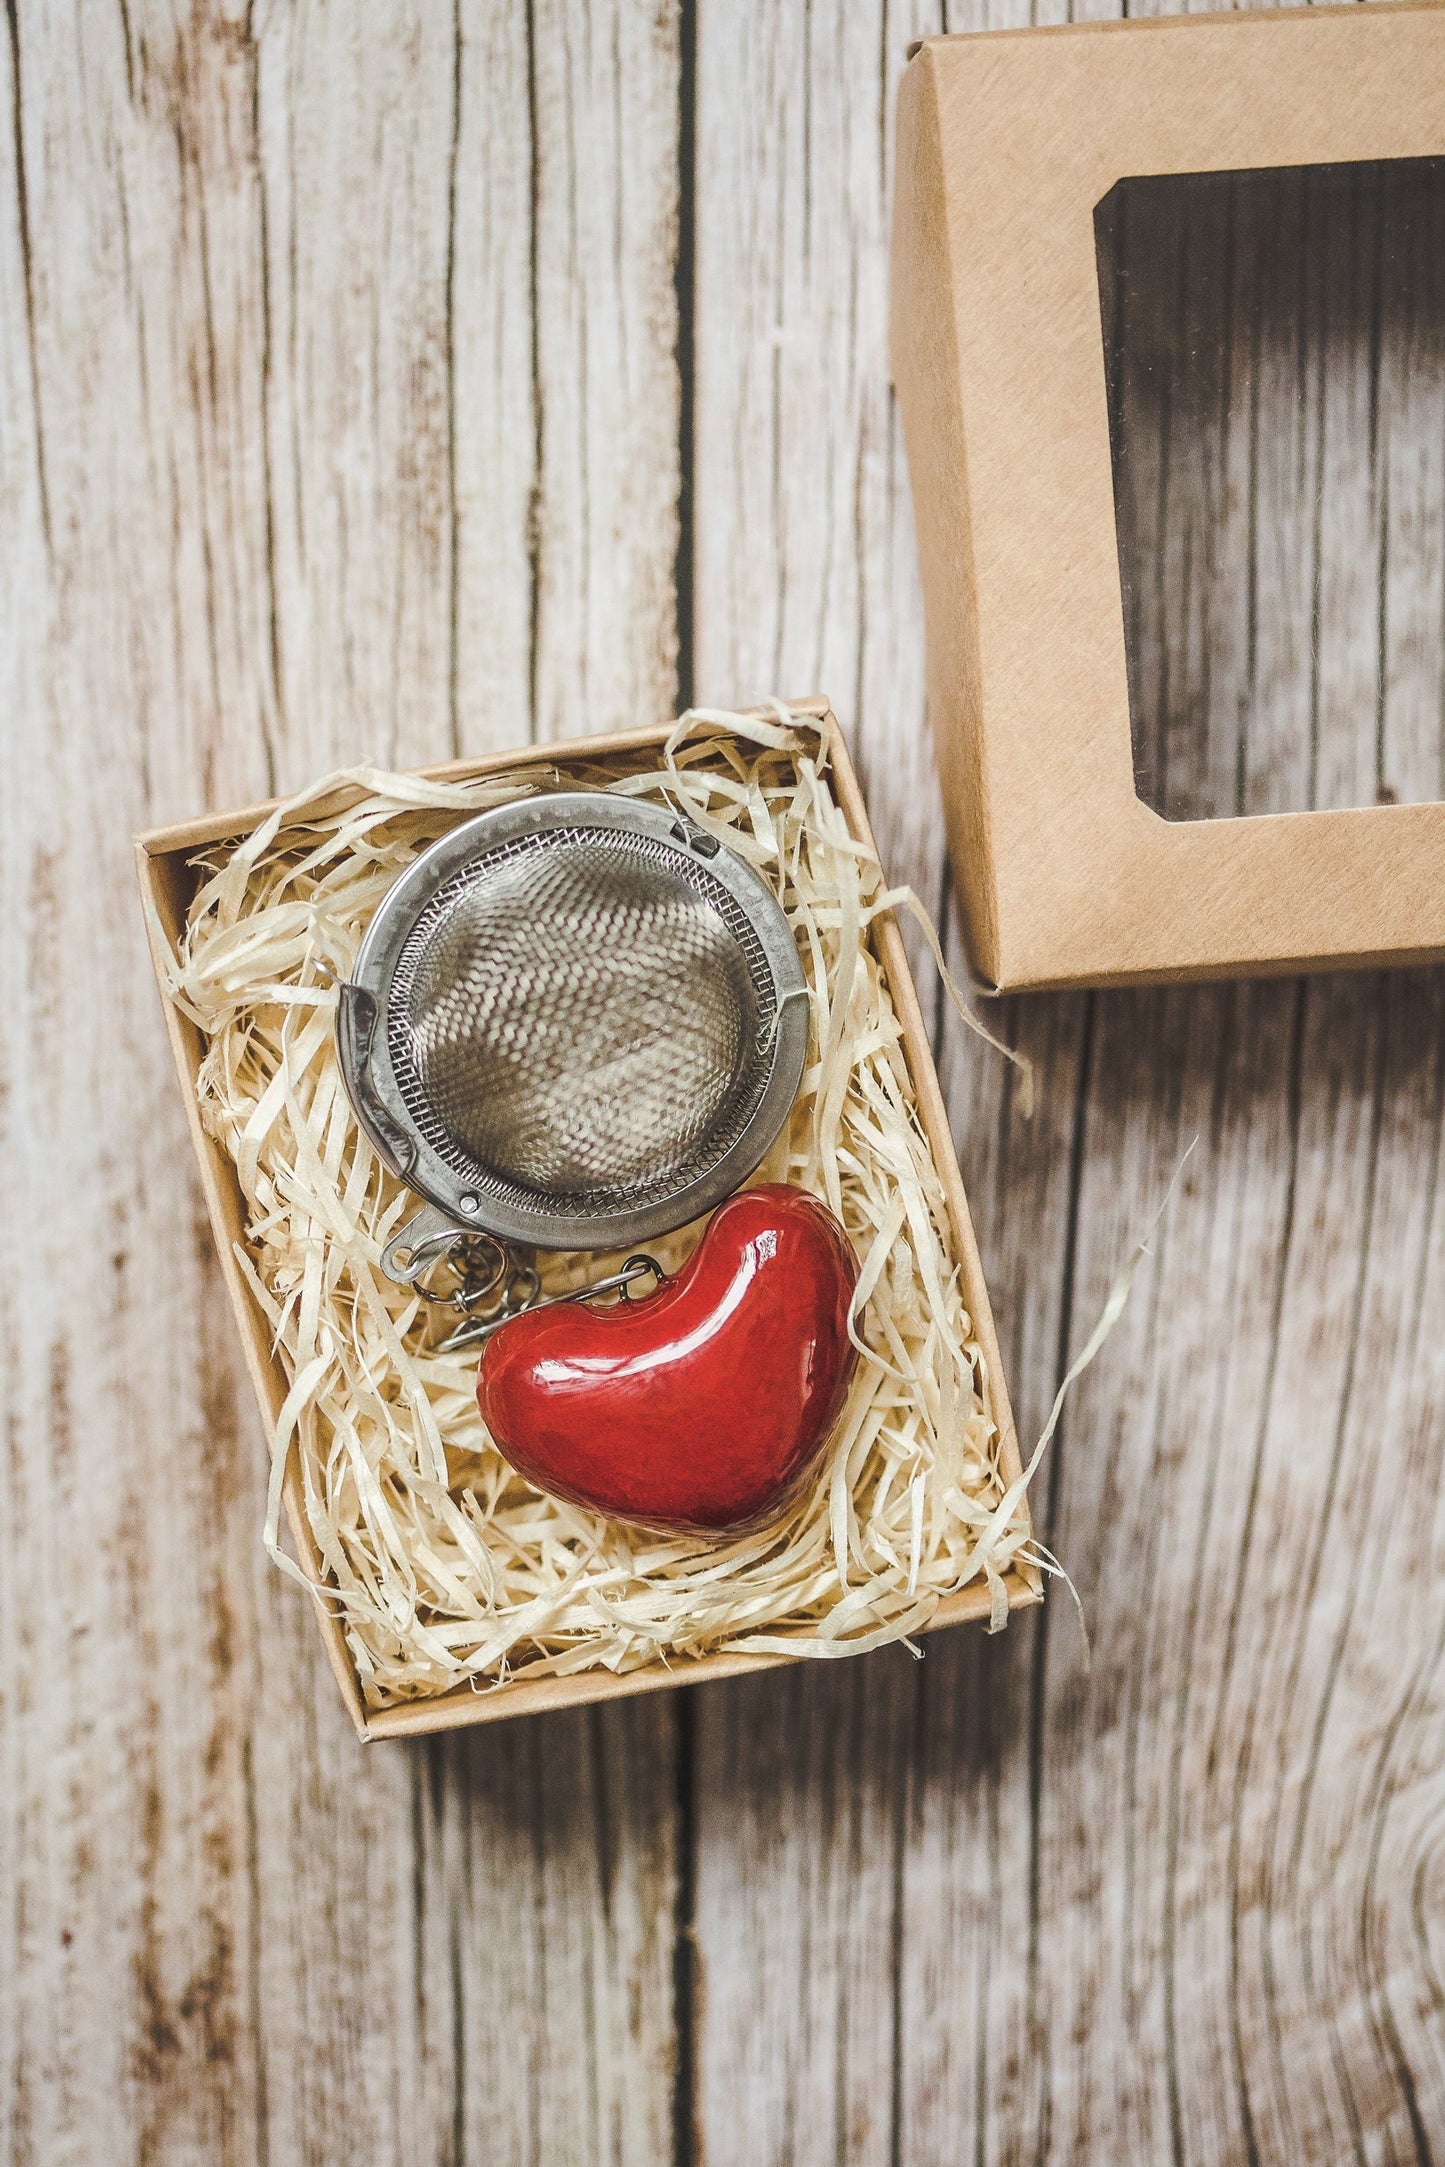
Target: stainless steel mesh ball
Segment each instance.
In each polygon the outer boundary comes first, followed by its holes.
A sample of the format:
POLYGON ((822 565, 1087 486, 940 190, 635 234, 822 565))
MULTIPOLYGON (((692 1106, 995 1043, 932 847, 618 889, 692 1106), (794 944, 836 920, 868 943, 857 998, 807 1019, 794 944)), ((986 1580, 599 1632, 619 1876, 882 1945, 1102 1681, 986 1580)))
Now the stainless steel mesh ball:
POLYGON ((759 998, 741 945, 715 907, 672 868, 610 833, 570 835, 502 862, 431 908, 403 952, 402 970, 411 963, 402 1013, 413 1059, 438 1121, 451 1139, 499 1177, 556 1199, 647 1190, 678 1175, 756 1077, 759 998))
POLYGON ((806 1041, 806 997, 795 945, 773 893, 738 857, 665 810, 600 793, 565 793, 482 814, 425 853, 382 902, 342 1001, 341 1062, 358 1114, 399 1173, 452 1219, 541 1247, 604 1247, 645 1238, 706 1210, 753 1170, 785 1117, 799 1084, 806 1041))

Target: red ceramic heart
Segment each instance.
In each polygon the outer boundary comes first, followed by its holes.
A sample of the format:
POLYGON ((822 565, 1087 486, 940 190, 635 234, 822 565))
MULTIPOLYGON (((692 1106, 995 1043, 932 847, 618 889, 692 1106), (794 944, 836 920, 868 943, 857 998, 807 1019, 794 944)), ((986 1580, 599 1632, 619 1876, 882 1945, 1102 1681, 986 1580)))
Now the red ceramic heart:
POLYGON ((493 1335, 485 1350, 478 1386, 480 1409, 495 1443, 520 1474, 540 1488, 612 1516, 665 1528, 713 1531, 744 1525, 778 1506, 814 1465, 843 1405, 856 1357, 846 1326, 859 1269, 843 1228, 825 1207, 797 1188, 765 1186, 737 1194, 715 1213, 688 1264, 649 1296, 604 1308, 576 1302, 519 1316, 493 1335))

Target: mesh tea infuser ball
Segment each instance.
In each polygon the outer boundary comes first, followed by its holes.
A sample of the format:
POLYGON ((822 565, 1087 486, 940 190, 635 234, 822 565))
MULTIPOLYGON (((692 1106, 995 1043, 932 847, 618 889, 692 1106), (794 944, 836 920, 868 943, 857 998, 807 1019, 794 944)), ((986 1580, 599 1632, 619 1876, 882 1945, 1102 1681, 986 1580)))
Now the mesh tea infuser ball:
MULTIPOLYGON (((758 1165, 787 1117, 801 1080, 807 1041, 807 991, 795 943, 773 891, 741 858, 674 811, 604 792, 583 791, 533 797, 470 818, 422 853, 382 898, 339 999, 339 1066, 357 1116, 385 1162, 427 1205, 386 1247, 383 1269, 421 1291, 432 1265, 445 1256, 459 1276, 458 1304, 478 1317, 453 1343, 536 1294, 535 1275, 517 1255, 541 1249, 624 1249, 697 1218, 737 1188, 758 1165)), ((609 1286, 649 1267, 635 1259, 609 1286)))

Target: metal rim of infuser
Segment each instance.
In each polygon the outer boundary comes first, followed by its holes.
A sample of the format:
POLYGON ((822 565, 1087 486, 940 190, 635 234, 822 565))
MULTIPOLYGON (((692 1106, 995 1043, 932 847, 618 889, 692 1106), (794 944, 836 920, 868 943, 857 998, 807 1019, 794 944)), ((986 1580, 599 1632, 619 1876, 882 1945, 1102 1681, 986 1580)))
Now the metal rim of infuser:
POLYGON ((422 853, 385 895, 366 932, 351 981, 342 987, 337 1028, 340 1069, 358 1119, 388 1166, 453 1228, 473 1227, 512 1245, 546 1250, 623 1248, 670 1230, 709 1210, 753 1173, 786 1120, 802 1079, 809 1025, 805 980, 790 926, 769 886, 738 856, 674 811, 602 792, 576 791, 528 798, 468 819, 422 853))

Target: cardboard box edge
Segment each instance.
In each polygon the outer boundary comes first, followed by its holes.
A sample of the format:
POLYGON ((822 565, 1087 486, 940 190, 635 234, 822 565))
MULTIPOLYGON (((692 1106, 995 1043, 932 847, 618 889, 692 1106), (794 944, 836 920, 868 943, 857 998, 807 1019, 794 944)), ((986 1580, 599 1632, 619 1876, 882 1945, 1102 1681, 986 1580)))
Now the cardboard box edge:
POLYGON ((949 854, 962 904, 961 916, 971 969, 983 982, 996 982, 1000 968, 1000 910, 989 786, 969 473, 955 286, 956 245, 950 227, 952 197, 945 180, 938 73, 931 41, 905 72, 898 93, 895 193, 890 239, 890 363, 912 493, 924 611, 927 712, 940 779, 949 854), (924 332, 929 304, 940 314, 948 347, 941 356, 924 332))
MULTIPOLYGON (((228 1160, 202 1126, 193 1083, 201 1054, 200 1034, 182 1015, 166 990, 166 968, 182 921, 158 863, 189 855, 213 843, 245 835, 287 800, 274 798, 259 805, 150 829, 135 837, 135 854, 150 956, 216 1248, 258 1408, 273 1424, 284 1396, 259 1310, 233 1251, 241 1230, 227 1206, 228 1191, 239 1214, 240 1198, 228 1160)), ((660 1662, 620 1675, 602 1671, 503 1683, 481 1690, 467 1688, 368 1712, 341 1625, 324 1601, 324 1567, 310 1530, 293 1458, 282 1492, 299 1563, 309 1581, 327 1656, 359 1740, 418 1735, 716 1680, 811 1660, 806 1655, 713 1654, 672 1663, 660 1662)), ((924 1128, 943 1183, 971 1316, 985 1358, 989 1410, 999 1428, 1001 1461, 1008 1481, 1022 1469, 1017 1436, 978 1247, 946 1112, 901 934, 891 911, 874 921, 924 1128)), ((787 701, 794 718, 817 723, 849 832, 877 852, 861 791, 841 728, 825 696, 787 701)), ((635 750, 666 742, 676 724, 668 723, 592 739, 557 741, 567 753, 635 750)), ((972 1584, 942 1599, 922 1632, 989 1616, 989 1590, 972 1584)), ((466 778, 532 762, 515 750, 413 771, 432 779, 466 778)), ((1013 1569, 1002 1575, 1011 1611, 1041 1602, 1042 1592, 1013 1569)), ((746 710, 761 719, 774 719, 774 708, 746 710)))
MULTIPOLYGON (((989 1410, 999 1430, 1001 1458, 1008 1483, 1022 1474, 1022 1460, 983 1268, 951 1129, 916 990, 895 914, 889 909, 874 921, 893 999, 903 1029, 905 1053, 927 1140, 943 1181, 973 1327, 984 1352, 989 1410)), ((878 854, 860 785, 836 719, 829 714, 829 745, 834 757, 835 790, 852 832, 878 854)), ((1032 1535, 1031 1514, 1026 1496, 1020 1501, 1032 1535)))
MULTIPOLYGON (((157 878, 157 857, 140 838, 135 851, 150 956, 220 1269, 242 1344, 245 1367, 264 1426, 269 1464, 270 1435, 284 1398, 271 1356, 263 1319, 237 1261, 233 1245, 241 1230, 227 1204, 228 1191, 240 1200, 228 1176, 229 1163, 201 1123, 194 1082, 201 1051, 199 1034, 170 999, 165 982, 166 959, 157 948, 159 934, 175 940, 174 899, 157 878)), ((297 1554, 310 1585, 329 1662, 357 1735, 365 1740, 369 1726, 354 1667, 339 1622, 323 1600, 324 1577, 321 1558, 308 1524, 299 1475, 291 1458, 283 1482, 283 1501, 297 1554)))
MULTIPOLYGON (((444 1694, 371 1713, 367 1740, 421 1735, 673 1689, 702 1686, 773 1669, 794 1669, 805 1662, 857 1660, 851 1654, 834 1658, 810 1657, 804 1654, 746 1654, 717 1651, 709 1655, 655 1662, 619 1676, 607 1671, 592 1671, 563 1678, 521 1679, 476 1690, 463 1685, 444 1694)), ((943 1599, 919 1635, 924 1636, 951 1625, 980 1622, 990 1616, 991 1600, 987 1586, 972 1584, 943 1599)), ((1040 1605, 1044 1596, 1011 1570, 1001 1576, 1008 1594, 1009 1614, 1040 1605)))
MULTIPOLYGON (((1210 13, 1123 16, 1092 20, 1005 26, 976 31, 936 32, 913 42, 908 63, 931 54, 946 56, 951 63, 970 50, 983 54, 1003 44, 1039 41, 1092 41, 1101 36, 1208 30, 1217 32, 1240 26, 1296 25, 1305 20, 1330 22, 1361 19, 1364 14, 1358 0, 1312 0, 1308 6, 1229 6, 1210 13)), ((1369 0, 1367 19, 1404 14, 1423 15, 1445 11, 1445 0, 1369 0)))

